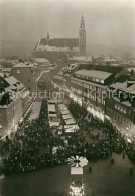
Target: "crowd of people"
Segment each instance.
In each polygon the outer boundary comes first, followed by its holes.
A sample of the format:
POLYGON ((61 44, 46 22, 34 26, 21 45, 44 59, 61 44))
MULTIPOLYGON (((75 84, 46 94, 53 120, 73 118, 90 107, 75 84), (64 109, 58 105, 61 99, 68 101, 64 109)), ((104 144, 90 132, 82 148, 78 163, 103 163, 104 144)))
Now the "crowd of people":
POLYGON ((78 122, 79 126, 87 132, 89 133, 89 137, 93 138, 93 142, 88 143, 88 141, 85 145, 86 149, 86 157, 87 157, 89 161, 96 161, 100 159, 104 159, 110 157, 111 157, 113 152, 120 154, 122 153, 123 155, 127 154, 130 160, 134 163, 135 163, 135 149, 133 145, 125 141, 124 137, 122 137, 120 133, 119 133, 115 130, 114 129, 109 127, 104 123, 98 119, 93 116, 93 114, 90 114, 85 107, 80 106, 79 104, 72 101, 71 100, 71 105, 70 103, 69 108, 77 122, 78 122), (102 130, 102 134, 99 134, 93 135, 93 131, 95 127, 96 128, 100 130, 102 130), (94 140, 96 140, 96 144, 94 141, 94 140))
POLYGON ((85 157, 90 161, 96 161, 107 158, 111 157, 113 152, 119 153, 127 154, 130 159, 135 163, 135 149, 130 145, 125 142, 124 138, 120 136, 117 132, 112 129, 108 128, 104 129, 102 128, 105 126, 103 122, 100 122, 87 112, 85 108, 80 106, 76 103, 72 102, 68 105, 68 107, 79 126, 81 128, 72 134, 72 136, 67 136, 63 129, 62 134, 58 134, 59 128, 54 127, 50 127, 48 121, 47 100, 43 100, 40 113, 38 118, 29 122, 29 113, 25 118, 18 126, 18 130, 11 138, 7 137, 5 143, 4 141, 2 145, 3 153, 3 172, 7 174, 12 173, 17 173, 33 171, 39 169, 49 167, 54 167, 54 166, 67 164, 67 160, 69 157, 77 155, 85 157), (103 130, 103 135, 98 134, 98 135, 92 137, 92 133, 94 127, 98 127, 98 128, 103 130), (82 130, 90 133, 91 143, 87 142, 82 130), (56 151, 54 154, 53 149, 54 147, 58 149, 56 151), (67 143, 64 143, 66 139, 67 143))

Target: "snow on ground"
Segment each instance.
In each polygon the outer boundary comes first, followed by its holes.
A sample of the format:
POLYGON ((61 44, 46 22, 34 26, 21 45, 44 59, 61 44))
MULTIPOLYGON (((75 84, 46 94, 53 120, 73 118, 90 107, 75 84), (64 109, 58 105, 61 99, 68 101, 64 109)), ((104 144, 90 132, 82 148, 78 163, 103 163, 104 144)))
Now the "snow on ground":
POLYGON ((40 111, 41 107, 41 103, 43 102, 33 102, 32 107, 32 109, 29 119, 30 120, 38 118, 40 111))

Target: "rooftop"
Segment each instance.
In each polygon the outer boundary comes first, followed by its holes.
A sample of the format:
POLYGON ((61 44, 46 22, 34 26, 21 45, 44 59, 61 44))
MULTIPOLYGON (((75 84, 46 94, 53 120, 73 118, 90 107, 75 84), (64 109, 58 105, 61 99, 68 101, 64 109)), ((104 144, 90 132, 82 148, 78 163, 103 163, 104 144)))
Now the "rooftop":
POLYGON ((122 83, 118 82, 111 85, 111 87, 118 89, 119 89, 126 92, 135 93, 135 83, 130 83, 129 88, 128 85, 128 81, 122 83))
POLYGON ((42 38, 39 43, 39 45, 46 45, 51 46, 62 47, 66 47, 64 46, 69 47, 75 47, 79 46, 79 38, 54 38, 47 40, 46 38, 42 38))
POLYGON ((3 68, 3 70, 1 71, 6 72, 10 72, 11 70, 11 68, 3 68))
POLYGON ((112 73, 99 71, 93 70, 87 70, 84 69, 80 70, 74 73, 76 74, 84 76, 84 75, 87 76, 96 78, 103 79, 104 80, 108 78, 112 73))
POLYGON ((20 81, 17 80, 17 79, 12 76, 9 77, 4 79, 11 85, 15 84, 20 81))
POLYGON ((128 101, 123 101, 121 102, 119 98, 114 97, 113 99, 118 102, 120 102, 120 103, 129 107, 131 107, 131 103, 128 101))
POLYGON ((78 56, 73 56, 75 57, 70 57, 69 60, 83 61, 92 61, 92 57, 88 57, 78 56))
POLYGON ((28 65, 22 62, 21 62, 17 64, 12 67, 32 67, 35 66, 31 63, 28 65))
POLYGON ((10 86, 5 89, 8 91, 12 91, 13 89, 16 90, 20 90, 24 88, 24 85, 22 83, 12 76, 9 77, 4 79, 8 82, 9 85, 10 86))
POLYGON ((50 61, 44 58, 33 58, 33 60, 37 61, 35 62, 44 63, 48 62, 50 61))

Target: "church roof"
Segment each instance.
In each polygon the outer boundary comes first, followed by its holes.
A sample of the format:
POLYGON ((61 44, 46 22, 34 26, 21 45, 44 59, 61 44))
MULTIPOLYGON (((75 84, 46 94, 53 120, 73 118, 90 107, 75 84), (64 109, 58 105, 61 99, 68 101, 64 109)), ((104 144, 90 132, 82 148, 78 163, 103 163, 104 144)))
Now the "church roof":
POLYGON ((53 38, 48 40, 45 38, 41 38, 40 43, 39 41, 39 45, 46 45, 58 47, 78 47, 79 45, 79 38, 53 38))

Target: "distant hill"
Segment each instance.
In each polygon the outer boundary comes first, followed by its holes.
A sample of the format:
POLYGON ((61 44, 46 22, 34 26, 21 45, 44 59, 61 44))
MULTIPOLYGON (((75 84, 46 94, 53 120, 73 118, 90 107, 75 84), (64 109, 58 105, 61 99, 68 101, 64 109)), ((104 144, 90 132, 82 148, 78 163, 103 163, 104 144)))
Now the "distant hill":
MULTIPOLYGON (((36 45, 36 42, 32 42, 28 41, 29 42, 21 41, 3 41, 1 42, 0 51, 0 58, 14 55, 12 56, 24 57, 24 55, 27 57, 31 55, 32 52, 36 45)), ((87 47, 87 52, 88 56, 98 55, 100 54, 117 56, 122 56, 124 52, 128 52, 135 56, 135 47, 131 46, 124 45, 126 46, 119 45, 115 45, 97 44, 88 44, 87 47)))

